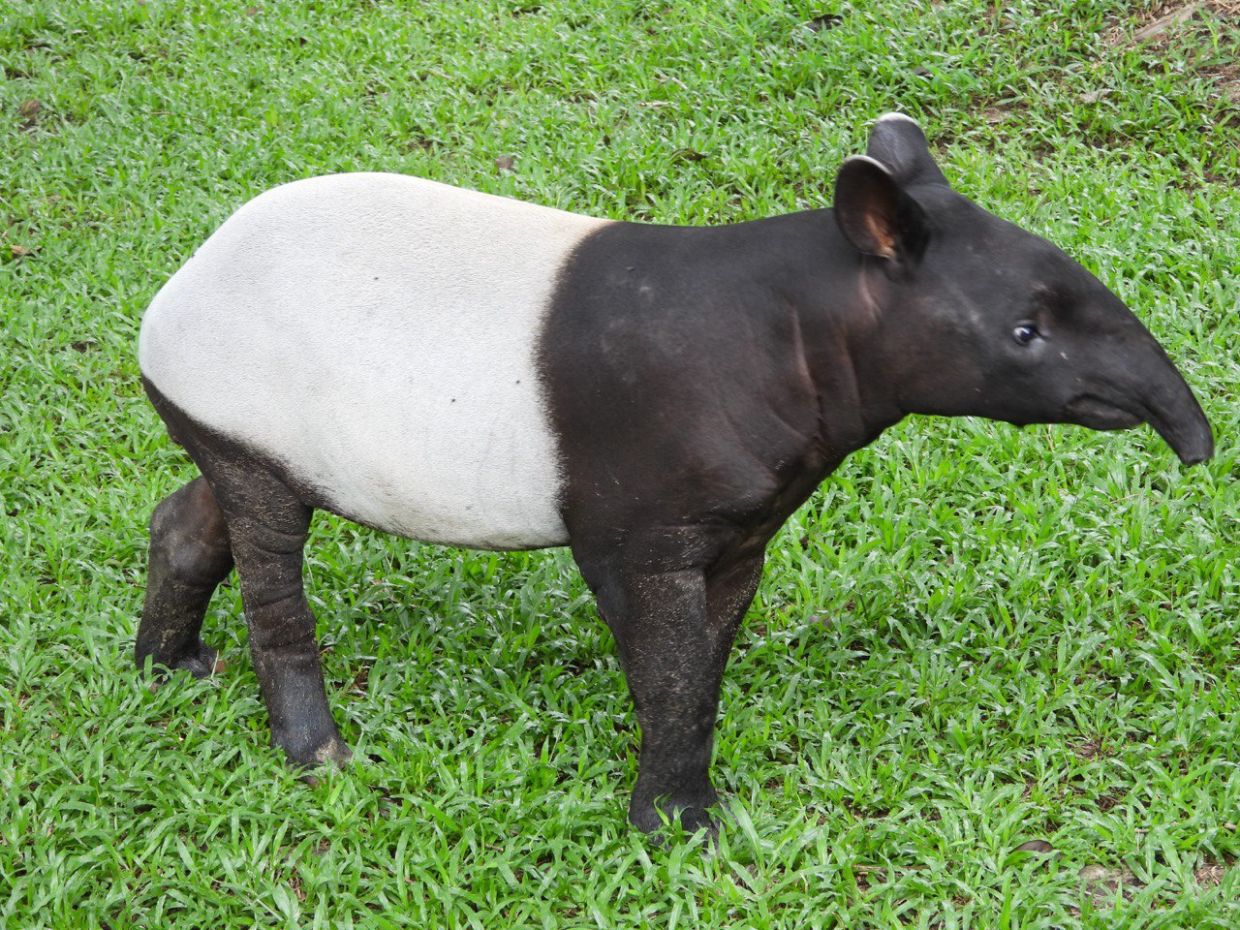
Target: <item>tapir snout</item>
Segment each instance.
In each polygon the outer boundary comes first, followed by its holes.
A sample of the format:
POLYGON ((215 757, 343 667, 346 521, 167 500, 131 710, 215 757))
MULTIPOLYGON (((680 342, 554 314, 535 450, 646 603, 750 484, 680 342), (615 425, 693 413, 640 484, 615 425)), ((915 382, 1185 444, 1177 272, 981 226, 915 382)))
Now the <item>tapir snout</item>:
POLYGON ((1146 422, 1163 438, 1185 465, 1199 464, 1213 455, 1213 439, 1210 425, 1195 396, 1162 347, 1134 317, 1128 331, 1115 338, 1115 352, 1099 352, 1095 370, 1076 374, 1077 392, 1066 405, 1064 421, 1102 430, 1127 428, 1146 422))

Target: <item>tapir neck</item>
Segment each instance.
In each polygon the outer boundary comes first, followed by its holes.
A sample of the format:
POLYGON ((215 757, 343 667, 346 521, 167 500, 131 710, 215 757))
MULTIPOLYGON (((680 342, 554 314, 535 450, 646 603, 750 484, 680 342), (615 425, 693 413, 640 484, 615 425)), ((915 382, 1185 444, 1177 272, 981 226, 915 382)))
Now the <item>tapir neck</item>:
POLYGON ((811 248, 792 269, 785 266, 787 294, 798 320, 800 347, 806 369, 814 384, 820 407, 821 441, 832 457, 846 455, 868 444, 906 415, 898 400, 898 385, 888 367, 883 345, 881 310, 884 289, 876 286, 876 270, 844 240, 829 209, 779 218, 812 234, 804 240, 811 248))

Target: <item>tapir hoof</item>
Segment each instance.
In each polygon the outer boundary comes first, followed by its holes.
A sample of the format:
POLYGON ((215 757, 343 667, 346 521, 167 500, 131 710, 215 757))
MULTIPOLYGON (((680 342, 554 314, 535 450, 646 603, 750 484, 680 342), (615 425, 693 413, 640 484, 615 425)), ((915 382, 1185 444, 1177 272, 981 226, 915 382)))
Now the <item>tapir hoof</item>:
POLYGON ((718 824, 707 810, 717 802, 717 797, 680 800, 670 797, 641 801, 635 796, 630 804, 629 821, 643 833, 653 833, 660 830, 666 823, 678 823, 686 833, 692 834, 705 830, 711 838, 718 836, 718 824))
MULTIPOLYGON (((352 751, 336 732, 321 741, 281 738, 280 734, 275 735, 275 744, 283 749, 290 765, 297 770, 311 770, 327 764, 333 764, 340 769, 344 767, 352 760, 352 751)), ((305 780, 312 785, 316 782, 312 775, 306 775, 305 780)))
POLYGON ((188 671, 195 679, 203 679, 222 672, 226 664, 219 656, 217 650, 197 639, 192 645, 175 655, 162 656, 155 652, 140 652, 134 657, 139 670, 144 669, 147 656, 151 657, 153 665, 153 673, 157 682, 162 681, 170 671, 183 670, 188 671))

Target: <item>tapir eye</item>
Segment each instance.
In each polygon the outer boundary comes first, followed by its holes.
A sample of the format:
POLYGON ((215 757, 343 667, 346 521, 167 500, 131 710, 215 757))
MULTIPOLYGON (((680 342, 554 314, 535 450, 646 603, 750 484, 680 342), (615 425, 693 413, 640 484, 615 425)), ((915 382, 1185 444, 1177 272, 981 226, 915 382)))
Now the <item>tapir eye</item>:
POLYGON ((1013 330, 1013 337, 1019 345, 1026 346, 1041 335, 1037 327, 1031 323, 1022 323, 1013 330))

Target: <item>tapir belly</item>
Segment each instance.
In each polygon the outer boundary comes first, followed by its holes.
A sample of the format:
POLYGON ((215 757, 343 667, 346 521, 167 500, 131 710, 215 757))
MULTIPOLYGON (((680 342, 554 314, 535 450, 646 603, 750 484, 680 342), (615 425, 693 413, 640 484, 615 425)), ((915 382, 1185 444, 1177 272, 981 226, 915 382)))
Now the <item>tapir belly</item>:
POLYGON ((294 482, 311 487, 342 515, 410 538, 484 548, 530 548, 567 542, 559 505, 562 484, 559 451, 536 366, 538 344, 558 273, 575 246, 603 221, 397 175, 358 174, 323 177, 286 185, 253 200, 225 223, 160 291, 143 320, 139 353, 143 374, 164 396, 196 421, 279 463, 294 482))

